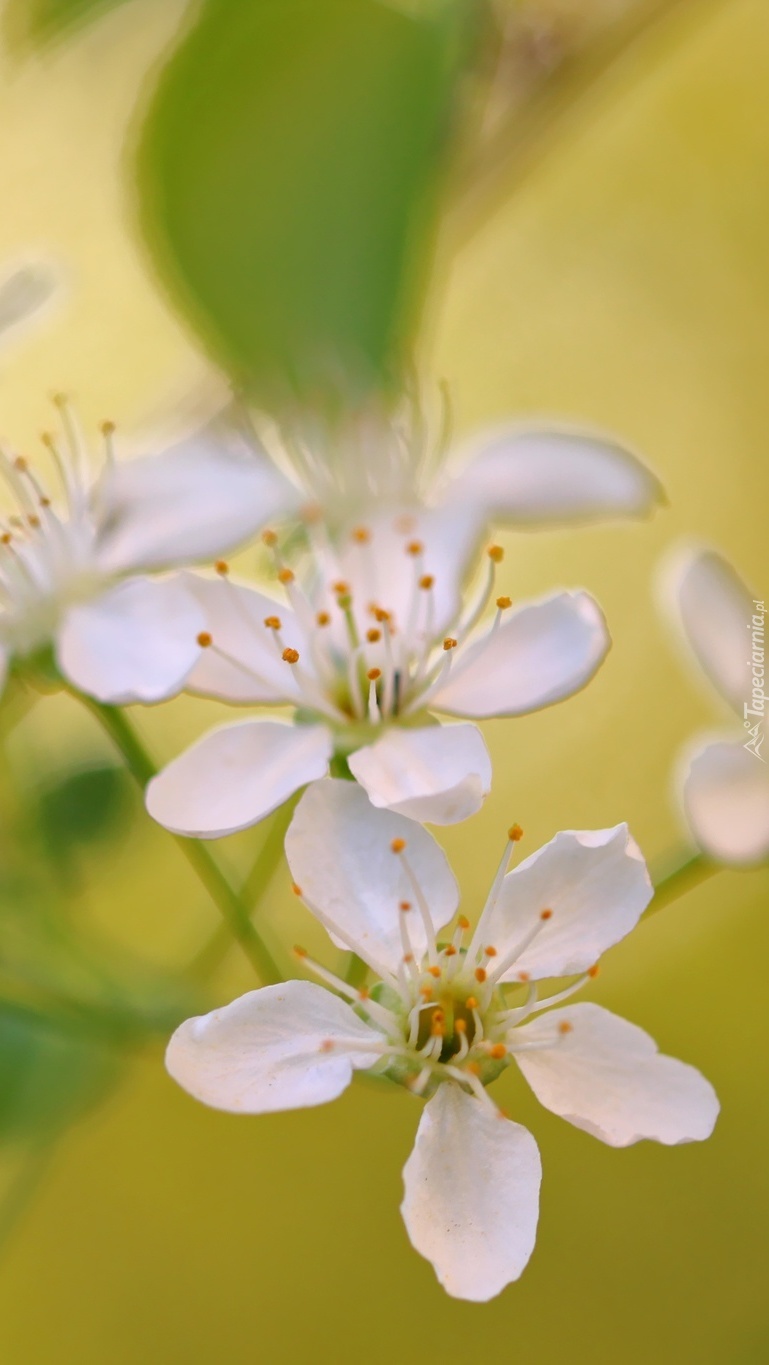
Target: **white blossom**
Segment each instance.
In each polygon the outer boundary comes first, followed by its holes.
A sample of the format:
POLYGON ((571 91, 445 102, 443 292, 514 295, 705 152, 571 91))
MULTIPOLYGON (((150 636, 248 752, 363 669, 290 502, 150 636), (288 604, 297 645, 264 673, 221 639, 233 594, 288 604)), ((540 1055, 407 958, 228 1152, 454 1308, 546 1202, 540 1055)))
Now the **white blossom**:
POLYGON ((515 826, 475 931, 463 915, 441 936, 458 909, 458 890, 444 855, 427 831, 398 815, 374 809, 356 784, 329 779, 312 785, 299 803, 285 846, 296 890, 336 943, 357 953, 379 980, 358 990, 297 949, 298 957, 328 988, 297 980, 256 991, 179 1027, 168 1046, 167 1063, 171 1075, 196 1098, 219 1109, 251 1114, 316 1105, 338 1097, 359 1069, 387 1076, 427 1100, 404 1174, 403 1218, 413 1246, 432 1263, 443 1286, 453 1296, 485 1302, 522 1273, 534 1247, 541 1166, 536 1142, 525 1128, 501 1113, 485 1088, 507 1067, 516 1065, 544 1106, 612 1146, 622 1147, 646 1138, 672 1144, 708 1138, 719 1110, 713 1090, 696 1069, 659 1053, 647 1033, 595 1004, 563 1004, 595 974, 597 958, 633 929, 653 893, 643 860, 625 825, 606 830, 562 833, 509 873, 509 855, 521 832, 515 826), (539 999, 538 981, 575 973, 578 979, 539 999))
POLYGON ((375 806, 392 809, 420 821, 445 824, 463 820, 478 810, 491 785, 491 763, 479 729, 469 721, 494 716, 517 716, 557 702, 587 684, 606 655, 610 640, 600 608, 585 591, 563 592, 513 608, 511 598, 498 595, 496 575, 502 552, 496 545, 488 550, 484 582, 473 600, 463 605, 462 584, 474 537, 463 536, 464 518, 444 513, 421 513, 405 520, 387 514, 353 530, 339 547, 320 541, 304 586, 282 561, 274 532, 269 534, 286 598, 282 603, 230 580, 224 562, 218 580, 188 574, 184 581, 206 616, 199 662, 187 677, 187 689, 234 702, 295 706, 295 723, 248 718, 213 730, 171 763, 148 785, 148 812, 169 830, 198 837, 217 837, 251 825, 284 802, 291 793, 326 774, 332 756, 342 757, 375 806), (459 718, 461 723, 437 725, 433 712, 459 718))
POLYGON ((693 739, 682 757, 677 783, 684 813, 695 840, 704 851, 718 861, 739 865, 761 862, 769 856, 769 770, 764 740, 767 732, 764 603, 755 599, 730 564, 713 550, 697 547, 678 552, 664 575, 663 592, 694 659, 721 703, 738 716, 740 725, 693 739))

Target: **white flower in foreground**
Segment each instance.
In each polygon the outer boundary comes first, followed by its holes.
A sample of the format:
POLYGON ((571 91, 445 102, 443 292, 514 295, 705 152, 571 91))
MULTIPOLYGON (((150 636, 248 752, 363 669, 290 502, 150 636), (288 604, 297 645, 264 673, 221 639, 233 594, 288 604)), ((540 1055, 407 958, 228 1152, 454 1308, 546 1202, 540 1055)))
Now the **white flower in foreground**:
POLYGON ((462 820, 478 810, 490 787, 491 764, 480 730, 470 723, 436 725, 432 711, 463 718, 521 715, 568 697, 589 682, 611 644, 600 608, 586 592, 564 592, 512 609, 511 598, 498 596, 492 621, 478 624, 495 594, 495 571, 503 553, 497 546, 488 550, 486 579, 475 601, 462 610, 461 585, 470 546, 456 520, 443 513, 407 519, 384 517, 356 529, 338 551, 319 545, 313 574, 305 590, 279 558, 277 569, 288 599, 281 603, 230 581, 223 563, 218 582, 187 574, 185 582, 207 616, 200 661, 187 679, 187 689, 237 702, 295 705, 299 724, 249 719, 215 729, 169 765, 146 789, 147 810, 166 829, 198 837, 217 837, 256 823, 306 784, 325 775, 332 755, 342 755, 375 806, 396 810, 416 820, 445 824, 462 820))
POLYGON ((669 1145, 708 1138, 719 1107, 711 1086, 694 1068, 659 1053, 647 1033, 594 1004, 560 1006, 594 974, 597 958, 634 928, 653 893, 643 860, 625 825, 608 830, 561 833, 510 873, 506 871, 511 850, 521 831, 515 826, 476 929, 462 916, 440 942, 437 933, 456 913, 459 892, 443 852, 426 830, 392 813, 374 810, 355 784, 328 779, 311 787, 299 802, 285 848, 297 892, 338 943, 359 954, 379 980, 357 991, 297 950, 302 962, 332 989, 298 980, 257 990, 206 1016, 187 1021, 175 1033, 166 1052, 169 1072, 194 1097, 214 1107, 240 1113, 263 1113, 315 1105, 337 1098, 360 1068, 385 1075, 428 1099, 404 1173, 405 1195, 401 1209, 412 1245, 432 1263, 443 1286, 453 1296, 485 1302, 521 1274, 534 1248, 541 1166, 536 1142, 526 1129, 502 1114, 484 1088, 514 1063, 545 1107, 614 1147, 649 1138, 669 1145), (537 981, 577 973, 578 980, 539 1001, 537 981))
POLYGON ((742 866, 769 858, 769 746, 765 750, 767 699, 765 664, 765 604, 753 596, 728 562, 714 551, 700 548, 678 554, 666 575, 665 586, 668 604, 673 606, 676 621, 703 672, 719 696, 739 717, 742 731, 698 737, 684 755, 679 783, 684 812, 695 840, 705 852, 718 861, 742 866))
POLYGON ((0 451, 0 472, 18 506, 0 525, 0 674, 4 675, 10 660, 23 661, 52 645, 57 668, 75 687, 106 702, 154 702, 178 691, 200 653, 195 637, 205 624, 202 611, 179 578, 153 579, 144 572, 196 562, 237 544, 271 517, 283 484, 274 472, 265 471, 247 448, 201 432, 159 454, 117 464, 112 455, 112 423, 103 424, 107 463, 95 477, 65 401, 59 399, 67 436, 62 446, 50 434, 43 438, 58 472, 63 496, 52 499, 26 458, 0 451))

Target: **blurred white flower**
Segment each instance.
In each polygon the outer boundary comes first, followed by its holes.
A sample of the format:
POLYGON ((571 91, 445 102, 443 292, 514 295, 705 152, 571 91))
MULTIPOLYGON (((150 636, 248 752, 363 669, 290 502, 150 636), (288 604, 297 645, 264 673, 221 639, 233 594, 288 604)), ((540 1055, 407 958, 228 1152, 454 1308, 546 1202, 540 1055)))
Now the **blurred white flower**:
POLYGON ((455 1297, 485 1302, 522 1273, 534 1247, 541 1166, 536 1142, 525 1128, 502 1115, 484 1088, 514 1062, 544 1106, 612 1146, 622 1147, 648 1137, 668 1145, 708 1138, 719 1108, 712 1087, 694 1068, 659 1053, 647 1033, 596 1005, 584 1003, 556 1009, 594 974, 598 956, 632 930, 653 894, 643 860, 625 825, 608 830, 561 833, 509 873, 510 851, 522 832, 515 826, 475 932, 463 915, 440 945, 437 935, 456 913, 459 891, 444 855, 428 832, 398 815, 373 809, 356 784, 326 779, 305 792, 287 835, 286 850, 297 892, 338 944, 357 952, 379 979, 371 988, 355 989, 298 950, 302 962, 332 989, 297 980, 255 991, 176 1030, 167 1050, 170 1074, 197 1099, 218 1108, 244 1114, 314 1106, 339 1096, 360 1068, 387 1076, 428 1099, 404 1173, 405 1195, 401 1208, 411 1243, 432 1263, 444 1288, 455 1297), (577 973, 578 980, 539 1000, 537 981, 577 973), (518 987, 509 1001, 505 985, 518 987))
POLYGON ((46 434, 44 440, 58 473, 62 497, 52 498, 26 458, 0 450, 0 472, 17 506, 0 524, 0 673, 3 677, 11 660, 22 661, 52 645, 57 668, 77 689, 110 703, 155 702, 178 691, 200 652, 195 637, 205 624, 201 610, 179 577, 150 578, 143 571, 175 567, 207 558, 240 542, 271 517, 282 485, 277 474, 258 465, 247 448, 201 431, 160 454, 117 464, 112 453, 112 423, 103 424, 106 458, 101 472, 94 474, 67 403, 58 399, 66 431, 63 443, 46 434))
POLYGON ((206 616, 199 662, 187 677, 187 689, 231 701, 296 706, 296 724, 250 719, 215 729, 169 765, 148 785, 147 810, 169 830, 198 837, 217 837, 256 823, 305 784, 325 775, 332 755, 342 756, 374 805, 396 810, 417 820, 448 825, 477 812, 491 784, 490 760, 480 730, 470 723, 437 725, 432 711, 463 718, 522 715, 568 697, 587 683, 605 657, 610 640, 600 608, 586 592, 564 592, 514 608, 509 597, 497 596, 494 617, 480 625, 487 605, 495 600, 495 573, 503 551, 494 545, 488 550, 485 583, 474 601, 463 608, 461 587, 473 538, 462 513, 427 512, 405 519, 384 516, 355 529, 340 548, 332 549, 318 524, 310 531, 319 539, 306 591, 280 558, 274 533, 270 533, 287 599, 285 605, 229 580, 225 563, 218 581, 187 574, 184 582, 206 616))
POLYGON ((11 268, 0 283, 0 345, 4 345, 7 339, 15 339, 22 330, 26 330, 28 324, 39 322, 53 300, 59 295, 61 288, 61 279, 51 263, 44 259, 34 260, 30 259, 11 268))
POLYGON ((765 605, 754 597, 729 563, 712 549, 690 548, 676 554, 663 575, 663 591, 666 603, 697 662, 717 694, 739 717, 741 728, 697 738, 684 754, 678 783, 685 816, 694 838, 704 852, 718 861, 738 865, 751 864, 769 858, 769 748, 762 748, 766 732, 765 605))

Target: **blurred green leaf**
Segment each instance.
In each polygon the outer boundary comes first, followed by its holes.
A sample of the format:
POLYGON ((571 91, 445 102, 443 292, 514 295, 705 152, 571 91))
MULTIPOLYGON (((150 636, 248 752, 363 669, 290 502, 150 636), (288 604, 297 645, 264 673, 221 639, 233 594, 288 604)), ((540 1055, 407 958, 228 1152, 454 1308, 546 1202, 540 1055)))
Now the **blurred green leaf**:
POLYGON ((83 24, 122 4, 126 0, 9 0, 2 20, 9 40, 13 44, 45 44, 57 39, 83 24))
POLYGON ((207 0, 199 22, 164 70, 140 140, 139 161, 143 225, 165 280, 216 355, 244 386, 261 397, 284 396, 289 388, 305 397, 346 389, 358 394, 391 378, 410 345, 433 228, 468 9, 463 0, 452 0, 418 18, 373 0, 207 0))
POLYGON ((116 1076, 119 1064, 118 1054, 104 1043, 83 1033, 64 1031, 43 1016, 25 1008, 3 1003, 0 1007, 0 1142, 12 1142, 32 1136, 46 1136, 56 1132, 101 1098, 116 1076))
POLYGON ((78 846, 106 840, 119 830, 131 803, 131 790, 123 770, 112 763, 104 762, 97 765, 71 771, 51 779, 36 793, 37 815, 46 845, 55 857, 69 859, 78 846))

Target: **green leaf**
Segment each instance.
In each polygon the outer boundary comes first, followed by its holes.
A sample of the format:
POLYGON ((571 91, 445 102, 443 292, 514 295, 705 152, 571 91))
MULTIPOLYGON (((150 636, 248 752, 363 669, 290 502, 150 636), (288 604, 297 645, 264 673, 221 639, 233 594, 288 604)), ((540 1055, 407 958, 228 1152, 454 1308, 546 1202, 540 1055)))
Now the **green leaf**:
POLYGON ((104 841, 120 830, 124 817, 130 809, 131 790, 123 770, 110 762, 102 762, 51 778, 36 794, 37 816, 46 845, 56 857, 69 857, 77 846, 104 841))
POLYGON ((162 74, 141 139, 139 165, 144 230, 167 283, 214 353, 246 388, 260 396, 284 396, 290 388, 304 397, 346 390, 356 396, 393 378, 409 350, 429 252, 449 132, 466 4, 451 0, 419 18, 374 0, 207 0, 200 21, 162 74))
POLYGON ((60 38, 76 28, 123 4, 126 0, 9 0, 2 22, 11 45, 43 45, 60 38))
POLYGON ((116 1053, 105 1044, 82 1033, 64 1031, 41 1015, 25 1008, 3 1003, 0 1007, 0 1142, 13 1142, 35 1135, 52 1135, 101 1098, 116 1075, 118 1061, 116 1053))

